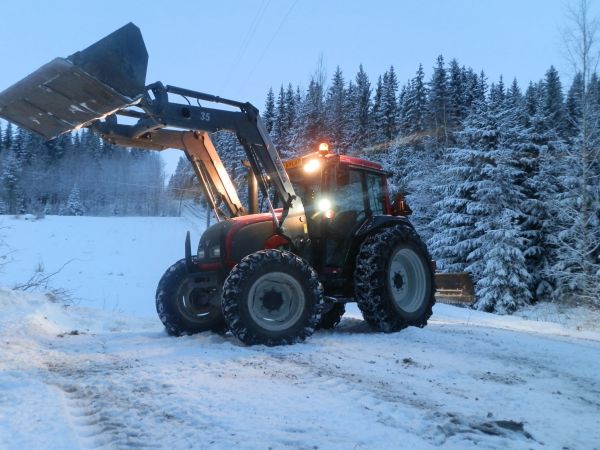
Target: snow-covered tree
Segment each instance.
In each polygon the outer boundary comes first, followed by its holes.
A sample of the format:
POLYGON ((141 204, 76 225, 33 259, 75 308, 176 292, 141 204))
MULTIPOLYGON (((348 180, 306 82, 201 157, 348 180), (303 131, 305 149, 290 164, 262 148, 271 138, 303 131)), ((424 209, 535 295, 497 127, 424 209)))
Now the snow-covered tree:
POLYGON ((79 188, 75 184, 70 193, 63 211, 64 215, 78 216, 82 216, 84 213, 84 209, 81 201, 79 188))
POLYGON ((383 122, 382 124, 384 137, 388 142, 395 138, 398 131, 398 127, 397 123, 398 119, 398 104, 397 100, 398 82, 393 65, 384 73, 382 85, 382 90, 381 115, 383 122))
POLYGON ((361 148, 366 146, 369 141, 369 134, 371 119, 370 113, 371 107, 371 87, 369 79, 361 64, 355 78, 356 88, 356 92, 352 103, 349 107, 352 116, 356 118, 356 137, 355 141, 356 147, 361 148))
POLYGON ((447 73, 444 62, 444 58, 440 55, 437 59, 437 63, 434 68, 432 77, 429 86, 429 113, 430 127, 433 135, 441 145, 447 145, 448 141, 448 86, 447 73))
POLYGON ((370 144, 377 144, 385 142, 384 115, 384 91, 382 77, 379 76, 376 86, 371 110, 370 133, 370 144))
POLYGON ((301 140, 301 144, 305 149, 316 148, 319 142, 323 140, 326 134, 325 118, 324 111, 323 86, 316 76, 310 82, 303 102, 298 121, 302 129, 301 140))
POLYGON ((346 128, 345 122, 347 121, 346 112, 347 103, 346 102, 346 93, 344 80, 342 72, 338 65, 334 74, 331 84, 328 89, 325 104, 325 124, 330 143, 334 149, 345 151, 345 143, 344 132, 346 128))
POLYGON ((400 128, 405 135, 415 135, 415 137, 421 136, 426 129, 427 125, 427 98, 428 94, 424 79, 425 75, 422 65, 419 65, 416 75, 407 85, 405 97, 402 103, 401 119, 400 128))
POLYGON ((262 118, 265 124, 266 129, 270 134, 273 130, 275 118, 275 98, 274 93, 272 88, 270 88, 267 94, 267 97, 265 103, 265 107, 262 114, 262 118))

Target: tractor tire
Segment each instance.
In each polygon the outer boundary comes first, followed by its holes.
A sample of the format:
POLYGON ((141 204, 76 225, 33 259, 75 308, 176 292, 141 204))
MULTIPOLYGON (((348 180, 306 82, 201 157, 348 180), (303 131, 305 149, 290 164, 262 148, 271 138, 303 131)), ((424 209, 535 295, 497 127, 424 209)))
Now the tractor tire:
POLYGON ((322 314, 319 322, 316 327, 317 330, 326 330, 335 328, 340 322, 345 312, 345 303, 332 303, 327 310, 327 306, 322 314))
POLYGON ((312 334, 321 317, 321 313, 324 307, 323 289, 316 273, 305 260, 290 252, 278 250, 262 250, 244 257, 231 271, 224 283, 222 298, 223 315, 230 331, 241 341, 247 345, 263 344, 269 346, 294 344, 303 341, 312 334))
POLYGON ((158 285, 156 293, 156 308, 160 319, 164 325, 168 334, 176 336, 187 335, 207 331, 223 332, 226 330, 220 304, 221 293, 219 289, 209 292, 204 289, 194 287, 194 279, 202 273, 188 273, 185 258, 178 261, 166 270, 158 285))
POLYGON ((385 229, 365 239, 361 246, 358 254, 354 276, 356 301, 366 322, 376 329, 385 332, 399 331, 409 326, 424 327, 432 314, 432 309, 435 303, 435 293, 434 272, 430 264, 431 259, 426 247, 416 232, 408 226, 398 225, 385 229))

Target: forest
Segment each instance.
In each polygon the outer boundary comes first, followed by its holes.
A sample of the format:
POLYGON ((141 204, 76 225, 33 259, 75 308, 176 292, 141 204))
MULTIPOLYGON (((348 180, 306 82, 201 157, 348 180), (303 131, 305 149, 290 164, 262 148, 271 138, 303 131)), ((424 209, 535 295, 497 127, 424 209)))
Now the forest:
POLYGON ((102 141, 99 136, 87 129, 71 134, 67 134, 47 142, 26 130, 7 124, 0 132, 0 214, 34 214, 39 217, 48 214, 73 215, 140 215, 153 216, 169 214, 171 205, 164 187, 165 179, 162 160, 156 152, 121 148, 102 141))

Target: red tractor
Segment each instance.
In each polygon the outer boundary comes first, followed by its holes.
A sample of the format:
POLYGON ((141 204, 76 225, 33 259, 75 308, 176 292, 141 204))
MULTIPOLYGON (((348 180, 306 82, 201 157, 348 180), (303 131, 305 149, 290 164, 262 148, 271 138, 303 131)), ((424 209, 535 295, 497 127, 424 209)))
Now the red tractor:
MULTIPOLYGON (((386 173, 378 164, 322 150, 284 163, 295 206, 303 205, 304 214, 291 216, 288 207, 273 205, 270 212, 260 214, 250 207, 250 213, 220 221, 206 230, 202 236, 195 257, 190 254, 167 270, 159 284, 156 297, 159 315, 169 332, 176 335, 208 330, 230 330, 246 344, 261 343, 271 345, 290 343, 305 339, 316 328, 332 328, 341 320, 346 302, 356 301, 367 322, 382 331, 397 331, 409 325, 425 327, 434 303, 433 265, 425 246, 402 212, 394 209, 387 192, 386 173), (285 232, 280 226, 296 221, 297 227, 285 232), (289 234, 296 232, 295 241, 289 234)), ((250 204, 256 203, 255 190, 250 189, 250 204)))
POLYGON ((0 94, 0 116, 49 139, 85 125, 101 135, 104 140, 126 146, 152 150, 175 148, 185 151, 218 222, 204 232, 194 255, 187 235, 184 258, 169 267, 160 281, 156 295, 157 312, 168 333, 178 335, 213 330, 229 330, 245 344, 281 345, 305 340, 317 328, 332 328, 341 320, 347 302, 356 301, 366 321, 380 331, 391 332, 410 326, 425 327, 435 301, 434 265, 425 246, 406 216, 410 211, 401 197, 391 202, 387 186, 387 173, 376 163, 328 151, 327 147, 282 163, 257 110, 253 105, 158 83, 145 86, 147 54, 140 30, 131 23, 69 58, 57 58, 0 94), (248 186, 248 205, 243 205, 208 134, 220 130, 234 131, 245 150, 249 169, 248 186), (214 102, 228 105, 232 110, 208 108, 200 102, 214 102), (267 211, 259 212, 259 195, 267 211), (171 101, 174 96, 183 101, 171 101))

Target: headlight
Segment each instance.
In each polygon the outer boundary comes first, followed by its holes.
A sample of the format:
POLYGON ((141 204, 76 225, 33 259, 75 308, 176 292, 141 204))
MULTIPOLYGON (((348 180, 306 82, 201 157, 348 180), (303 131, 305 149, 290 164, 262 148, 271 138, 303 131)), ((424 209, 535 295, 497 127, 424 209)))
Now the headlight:
POLYGON ((206 258, 205 257, 205 253, 204 249, 199 249, 197 253, 197 257, 200 259, 206 258))
POLYGON ((330 200, 326 198, 323 198, 318 201, 318 207, 320 212, 323 213, 323 216, 328 219, 333 219, 335 213, 332 208, 332 204, 330 200))
POLYGON ((210 257, 217 258, 221 256, 220 247, 220 245, 215 245, 217 246, 214 246, 209 249, 209 253, 210 257))
POLYGON ((322 212, 326 212, 330 210, 332 206, 331 201, 328 199, 324 198, 320 200, 319 199, 318 206, 320 211, 322 212))
POLYGON ((321 162, 317 159, 310 159, 304 166, 304 171, 307 173, 312 173, 317 171, 321 166, 321 162))

